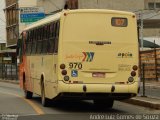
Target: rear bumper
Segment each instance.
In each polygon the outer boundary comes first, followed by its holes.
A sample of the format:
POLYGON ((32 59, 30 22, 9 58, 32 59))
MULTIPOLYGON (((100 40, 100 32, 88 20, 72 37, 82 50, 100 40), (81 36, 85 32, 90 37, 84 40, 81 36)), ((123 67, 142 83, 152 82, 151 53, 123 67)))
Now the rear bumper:
POLYGON ((128 99, 137 95, 133 93, 73 93, 69 92, 71 93, 60 93, 57 97, 57 99, 64 99, 62 100, 66 99, 70 99, 81 100, 93 100, 108 99, 119 100, 128 99))
POLYGON ((67 98, 71 99, 69 98, 75 99, 73 98, 84 99, 103 99, 107 98, 119 100, 120 99, 125 99, 133 97, 137 95, 138 89, 138 82, 134 82, 133 84, 66 84, 62 81, 59 81, 58 86, 58 97, 67 98), (113 92, 112 89, 113 85, 115 88, 115 90, 113 92), (86 91, 84 91, 84 86, 86 86, 86 91))

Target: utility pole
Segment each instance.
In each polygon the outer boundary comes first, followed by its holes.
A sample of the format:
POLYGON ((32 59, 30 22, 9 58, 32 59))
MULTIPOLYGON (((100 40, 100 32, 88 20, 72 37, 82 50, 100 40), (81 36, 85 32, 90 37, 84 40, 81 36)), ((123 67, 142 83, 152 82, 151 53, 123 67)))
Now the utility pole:
POLYGON ((140 33, 141 45, 142 51, 143 49, 143 25, 144 27, 143 20, 143 11, 141 11, 140 16, 140 33))

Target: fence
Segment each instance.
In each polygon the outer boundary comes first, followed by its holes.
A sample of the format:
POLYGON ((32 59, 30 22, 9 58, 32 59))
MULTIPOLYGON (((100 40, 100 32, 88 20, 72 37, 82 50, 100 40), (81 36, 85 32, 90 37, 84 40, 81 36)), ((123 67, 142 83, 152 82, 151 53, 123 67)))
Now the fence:
POLYGON ((152 49, 154 50, 141 51, 140 54, 140 69, 141 77, 143 77, 145 81, 146 80, 158 80, 156 81, 160 80, 160 49, 152 49))
POLYGON ((18 78, 17 64, 10 64, 6 63, 8 64, 2 63, 0 63, 0 78, 5 79, 13 80, 13 79, 17 80, 18 78))

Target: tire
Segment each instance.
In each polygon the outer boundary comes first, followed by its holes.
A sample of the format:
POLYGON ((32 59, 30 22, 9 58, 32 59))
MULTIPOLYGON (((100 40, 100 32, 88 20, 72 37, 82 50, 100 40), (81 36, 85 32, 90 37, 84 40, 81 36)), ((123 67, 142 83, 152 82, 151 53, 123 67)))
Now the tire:
POLYGON ((45 97, 45 91, 44 87, 45 89, 44 84, 42 81, 41 90, 41 104, 45 107, 49 107, 50 103, 50 100, 45 97))
POLYGON ((94 105, 99 108, 106 109, 112 108, 114 103, 114 100, 108 99, 104 100, 94 100, 94 105))
POLYGON ((32 99, 33 95, 33 92, 32 92, 25 90, 24 89, 25 98, 28 99, 32 99))
POLYGON ((33 95, 33 92, 28 91, 25 84, 25 80, 23 84, 24 95, 26 99, 32 99, 33 95))

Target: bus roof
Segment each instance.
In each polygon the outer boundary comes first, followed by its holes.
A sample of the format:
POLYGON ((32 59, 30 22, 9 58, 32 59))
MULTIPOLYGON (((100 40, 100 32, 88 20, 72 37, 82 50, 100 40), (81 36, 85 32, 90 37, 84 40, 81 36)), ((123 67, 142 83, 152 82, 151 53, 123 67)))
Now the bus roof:
POLYGON ((115 10, 101 9, 78 9, 74 10, 63 10, 63 11, 47 17, 43 19, 31 24, 24 29, 24 31, 26 31, 30 29, 32 29, 36 27, 38 27, 45 24, 52 23, 50 22, 55 21, 59 19, 60 19, 61 15, 64 13, 70 14, 71 13, 99 13, 97 12, 102 13, 114 14, 129 15, 135 15, 135 14, 131 12, 121 11, 115 10))

